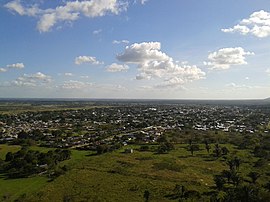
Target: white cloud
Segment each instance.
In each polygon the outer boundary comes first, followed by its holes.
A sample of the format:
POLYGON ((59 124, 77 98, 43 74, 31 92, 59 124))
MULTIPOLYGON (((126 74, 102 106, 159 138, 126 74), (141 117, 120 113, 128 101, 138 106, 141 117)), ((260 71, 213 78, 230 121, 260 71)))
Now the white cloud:
POLYGON ((126 10, 128 6, 128 2, 123 2, 116 0, 99 0, 69 1, 65 2, 63 6, 57 6, 56 8, 42 9, 38 8, 36 4, 32 6, 28 7, 22 5, 21 0, 14 0, 4 5, 9 10, 18 13, 19 15, 34 16, 39 18, 39 23, 38 21, 37 27, 40 32, 47 32, 59 22, 69 22, 76 21, 82 15, 90 18, 99 17, 103 16, 107 14, 113 14, 117 15, 124 10, 126 10))
POLYGON ((262 38, 270 36, 270 13, 263 10, 259 11, 258 11, 251 14, 249 18, 245 19, 244 19, 238 24, 231 28, 226 29, 222 29, 223 32, 228 33, 234 33, 236 32, 241 34, 244 35, 250 34, 260 38, 262 38))
POLYGON ((102 29, 97 29, 99 30, 94 30, 93 33, 95 35, 100 34, 102 31, 102 29))
POLYGON ((141 0, 141 4, 145 4, 148 0, 141 0))
POLYGON ((139 3, 143 5, 149 0, 134 0, 133 4, 134 3, 135 4, 139 3))
POLYGON ((123 43, 124 44, 128 44, 130 42, 127 40, 115 40, 111 43, 115 44, 119 44, 123 43))
POLYGON ((90 77, 86 75, 83 76, 80 76, 80 78, 87 79, 90 77))
POLYGON ((91 56, 79 56, 75 58, 75 63, 76 65, 80 65, 84 63, 88 63, 92 64, 97 65, 103 64, 103 62, 97 60, 95 57, 91 56))
POLYGON ((24 74, 24 75, 19 77, 15 80, 11 82, 13 84, 11 85, 20 86, 33 87, 38 86, 45 85, 51 82, 52 81, 51 77, 40 72, 38 72, 34 74, 24 74))
POLYGON ((161 44, 158 42, 144 42, 142 43, 135 43, 130 46, 127 46, 125 49, 124 53, 117 56, 117 59, 124 62, 130 63, 141 64, 153 61, 166 61, 170 59, 166 54, 160 51, 161 47, 161 44))
POLYGON ((161 51, 161 44, 158 42, 144 42, 142 43, 136 43, 126 47, 124 52, 116 57, 118 60, 129 64, 136 64, 140 74, 136 76, 136 80, 161 78, 165 83, 167 86, 175 86, 177 85, 167 85, 168 82, 173 82, 178 80, 177 84, 179 86, 191 81, 198 80, 204 78, 205 74, 203 71, 194 65, 193 66, 187 65, 180 65, 173 61, 173 59, 166 54, 161 51))
POLYGON ((225 86, 232 89, 249 89, 256 88, 256 85, 255 87, 244 85, 246 84, 240 85, 236 84, 232 82, 233 83, 226 84, 225 86))
POLYGON ((159 88, 178 87, 178 86, 182 87, 185 82, 183 79, 177 77, 173 77, 165 81, 160 84, 159 84, 154 87, 159 88))
POLYGON ((23 63, 14 63, 16 64, 11 64, 7 65, 7 69, 8 68, 21 69, 25 67, 23 63))
POLYGON ((64 73, 64 76, 75 76, 71 73, 64 73))
POLYGON ((270 76, 270 68, 268 68, 265 72, 270 76))
POLYGON ((106 71, 109 72, 120 72, 127 71, 129 68, 129 66, 125 64, 123 65, 118 64, 114 63, 110 64, 112 65, 107 66, 106 71))
POLYGON ((60 86, 61 88, 66 89, 84 89, 92 86, 93 84, 88 82, 84 82, 80 81, 71 80, 69 81, 65 81, 63 85, 60 86))
POLYGON ((250 52, 246 52, 243 48, 239 47, 235 47, 237 48, 226 48, 220 49, 217 51, 209 54, 208 59, 209 60, 208 62, 204 62, 205 65, 209 66, 209 69, 215 70, 219 70, 228 69, 235 65, 243 65, 247 64, 245 56, 248 55, 254 55, 254 53, 250 52))
POLYGON ((99 85, 94 86, 99 89, 102 89, 110 91, 120 91, 127 90, 127 88, 126 88, 121 85, 117 84, 103 84, 99 85))
POLYGON ((5 7, 9 10, 13 12, 15 12, 19 14, 20 15, 34 16, 41 12, 41 10, 35 5, 32 6, 28 8, 26 8, 22 5, 20 0, 16 0, 12 1, 6 4, 5 4, 4 8, 5 7))
POLYGON ((8 70, 4 68, 0 68, 0 74, 2 72, 6 72, 8 70))

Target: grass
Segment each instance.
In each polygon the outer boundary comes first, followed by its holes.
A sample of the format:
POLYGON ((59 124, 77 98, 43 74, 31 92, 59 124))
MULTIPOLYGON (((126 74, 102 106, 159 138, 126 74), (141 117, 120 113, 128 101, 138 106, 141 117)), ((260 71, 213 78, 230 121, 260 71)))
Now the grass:
MULTIPOLYGON (((67 165, 69 169, 65 174, 50 182, 46 182, 46 178, 38 177, 23 179, 19 179, 18 183, 8 180, 4 181, 0 178, 0 190, 2 186, 11 186, 4 191, 0 191, 2 197, 9 189, 13 199, 26 193, 26 197, 25 201, 106 201, 119 201, 143 201, 143 194, 145 190, 149 190, 150 194, 150 201, 173 201, 167 196, 171 195, 176 184, 183 185, 189 190, 196 190, 202 194, 214 190, 214 185, 213 176, 228 168, 227 164, 223 158, 216 158, 206 152, 204 145, 200 145, 201 150, 194 152, 194 157, 186 149, 186 144, 180 144, 175 146, 175 150, 165 154, 158 154, 149 151, 139 152, 140 146, 133 145, 134 153, 130 154, 123 153, 126 147, 114 152, 100 155, 95 155, 93 152, 72 150, 72 158, 60 164, 67 165)), ((239 150, 231 145, 227 144, 222 146, 226 146, 230 151, 230 155, 238 155, 242 160, 239 172, 245 177, 252 169, 254 172, 253 163, 258 159, 251 155, 250 150, 239 150)), ((269 180, 269 176, 264 175, 258 179, 258 183, 263 184, 269 180)), ((268 167, 266 165, 260 172, 267 172, 268 167)), ((247 176, 244 180, 248 180, 247 176)), ((206 200, 208 196, 205 195, 206 200)))
POLYGON ((0 159, 4 160, 7 153, 10 152, 14 152, 12 153, 19 151, 21 147, 22 146, 14 145, 0 144, 0 159))
POLYGON ((14 179, 9 179, 7 180, 3 178, 2 179, 0 175, 0 201, 13 201, 18 198, 25 194, 30 194, 34 192, 39 190, 47 183, 48 179, 44 177, 34 177, 30 178, 14 179))
POLYGON ((23 103, 16 104, 12 103, 5 103, 7 104, 0 103, 0 113, 3 114, 17 114, 25 112, 43 112, 56 111, 75 110, 81 110, 97 108, 101 108, 110 107, 108 106, 97 106, 93 104, 95 103, 85 103, 79 104, 72 106, 66 104, 62 104, 42 105, 35 105, 23 103))
MULTIPOLYGON (((25 195, 29 195, 39 190, 46 185, 49 184, 48 179, 47 177, 39 176, 32 177, 28 178, 12 179, 6 179, 4 175, 0 175, 0 201, 13 201, 16 199, 25 195)), ((62 165, 66 165, 71 166, 75 164, 79 161, 84 158, 86 154, 89 154, 89 152, 83 151, 79 151, 73 150, 72 153, 72 157, 69 161, 61 162, 62 165)), ((19 147, 21 146, 1 144, 3 145, 0 145, 0 158, 5 159, 5 156, 7 152, 15 152, 19 151, 21 147, 19 147)), ((35 150, 43 152, 47 152, 53 148, 48 148, 35 146, 31 146, 30 148, 31 150, 35 150)))
MULTIPOLYGON (((3 161, 4 160, 7 153, 10 152, 14 153, 20 150, 21 148, 21 146, 16 145, 0 144, 0 157, 3 161)), ((29 149, 38 151, 42 152, 46 152, 52 149, 52 148, 41 147, 37 146, 30 146, 29 149)))
MULTIPOLYGON (((150 190, 150 201, 172 201, 167 196, 173 193, 173 190, 176 184, 184 185, 187 189, 199 191, 201 193, 213 190, 214 186, 213 175, 218 174, 223 170, 227 168, 225 161, 221 158, 217 159, 207 154, 206 150, 202 150, 195 152, 193 156, 185 149, 186 145, 176 145, 176 149, 166 154, 156 154, 153 152, 139 152, 139 146, 132 146, 136 151, 132 154, 126 154, 123 152, 125 148, 114 152, 101 155, 95 155, 83 157, 79 154, 81 160, 79 164, 74 163, 71 170, 51 183, 42 188, 40 192, 29 196, 28 201, 50 201, 52 200, 59 201, 67 200, 76 201, 143 201, 143 194, 145 190, 150 190)), ((249 158, 249 151, 238 150, 231 145, 226 145, 232 153, 239 153, 243 159, 249 158)), ((252 167, 248 164, 244 164, 242 172, 246 169, 252 167)), ((200 148, 205 148, 201 144, 200 148)))

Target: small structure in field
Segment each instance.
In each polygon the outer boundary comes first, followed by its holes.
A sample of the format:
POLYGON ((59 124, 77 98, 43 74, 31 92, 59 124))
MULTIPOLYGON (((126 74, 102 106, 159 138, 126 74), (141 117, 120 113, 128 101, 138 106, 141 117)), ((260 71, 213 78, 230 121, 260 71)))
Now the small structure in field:
POLYGON ((134 152, 132 148, 126 148, 125 151, 125 153, 133 153, 134 152))

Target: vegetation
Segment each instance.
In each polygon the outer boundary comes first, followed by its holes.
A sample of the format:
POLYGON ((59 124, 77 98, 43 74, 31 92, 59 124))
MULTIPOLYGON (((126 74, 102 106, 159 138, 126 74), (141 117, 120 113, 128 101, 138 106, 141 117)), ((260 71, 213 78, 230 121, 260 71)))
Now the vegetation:
MULTIPOLYGON (((263 113, 261 108, 252 108, 252 113, 246 108, 235 108, 244 113, 234 114, 236 127, 226 131, 214 129, 203 130, 202 125, 216 127, 204 114, 197 115, 203 107, 199 105, 194 115, 192 107, 183 108, 191 113, 186 121, 178 112, 175 106, 161 107, 162 113, 155 114, 157 108, 138 106, 134 108, 125 106, 84 110, 79 108, 70 110, 57 111, 27 112, 18 115, 0 114, 3 127, 0 132, 4 144, 0 144, 0 201, 130 201, 225 201, 262 202, 270 201, 270 137, 268 129, 269 125, 269 108, 265 107, 267 113, 263 113), (17 131, 18 124, 27 125, 24 129, 17 131), (144 117, 135 114, 141 111, 145 112, 144 117), (165 126, 151 127, 160 123, 165 126), (176 126, 183 121, 182 128, 176 126), (195 122, 204 119, 200 125, 195 122), (131 112, 136 108, 136 113, 131 112)), ((220 122, 227 124, 227 120, 232 120, 233 109, 224 107, 222 117, 215 108, 208 107, 213 117, 220 118, 220 122)))

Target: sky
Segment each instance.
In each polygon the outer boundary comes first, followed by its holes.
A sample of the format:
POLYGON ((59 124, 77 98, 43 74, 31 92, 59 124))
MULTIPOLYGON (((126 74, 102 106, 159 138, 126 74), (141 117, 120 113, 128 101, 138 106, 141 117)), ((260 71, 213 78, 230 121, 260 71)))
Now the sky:
POLYGON ((133 99, 258 99, 270 97, 270 0, 166 0, 41 0, 0 0, 0 98, 110 98, 133 99))

